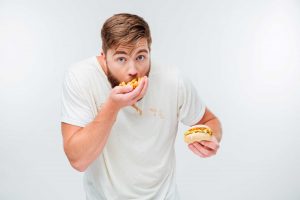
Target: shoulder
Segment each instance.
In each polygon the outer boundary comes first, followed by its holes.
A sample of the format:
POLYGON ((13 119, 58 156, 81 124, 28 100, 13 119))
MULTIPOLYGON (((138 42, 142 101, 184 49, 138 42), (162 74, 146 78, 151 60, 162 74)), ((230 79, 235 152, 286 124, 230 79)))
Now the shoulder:
POLYGON ((74 63, 66 70, 65 75, 65 79, 71 79, 74 81, 75 81, 82 86, 84 86, 88 84, 93 76, 95 75, 97 71, 97 67, 95 61, 95 57, 89 57, 78 62, 74 63))
POLYGON ((151 74, 152 78, 157 80, 158 79, 167 83, 171 83, 173 84, 178 82, 178 79, 180 75, 180 71, 178 67, 167 63, 159 63, 154 61, 151 65, 151 74))
POLYGON ((95 57, 91 57, 87 58, 72 64, 67 70, 68 73, 72 73, 77 76, 84 75, 88 75, 90 73, 94 73, 96 68, 95 64, 95 57))

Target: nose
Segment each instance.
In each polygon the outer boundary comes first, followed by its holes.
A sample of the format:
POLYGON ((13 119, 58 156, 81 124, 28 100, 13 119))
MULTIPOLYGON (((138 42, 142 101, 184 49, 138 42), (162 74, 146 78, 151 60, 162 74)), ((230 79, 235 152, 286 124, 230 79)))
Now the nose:
POLYGON ((128 75, 132 77, 136 77, 138 73, 137 69, 134 63, 130 63, 129 70, 128 71, 128 75))

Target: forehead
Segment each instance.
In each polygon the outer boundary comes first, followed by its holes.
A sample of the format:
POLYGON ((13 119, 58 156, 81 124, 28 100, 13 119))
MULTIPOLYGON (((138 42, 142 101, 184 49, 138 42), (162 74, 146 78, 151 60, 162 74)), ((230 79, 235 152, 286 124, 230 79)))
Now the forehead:
POLYGON ((144 38, 141 39, 137 41, 137 42, 133 44, 129 44, 123 45, 122 44, 115 49, 111 49, 113 55, 114 54, 117 52, 124 52, 129 55, 134 53, 138 51, 138 50, 145 49, 148 51, 149 51, 148 44, 147 40, 144 38))

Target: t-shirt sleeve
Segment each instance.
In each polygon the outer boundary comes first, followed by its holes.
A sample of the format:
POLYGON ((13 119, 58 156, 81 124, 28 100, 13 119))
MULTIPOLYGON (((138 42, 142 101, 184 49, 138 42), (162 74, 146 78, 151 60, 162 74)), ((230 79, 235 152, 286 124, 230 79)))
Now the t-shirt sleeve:
POLYGON ((183 76, 179 76, 178 81, 178 110, 179 120, 184 124, 188 126, 190 126, 194 125, 201 120, 205 112, 205 106, 204 102, 200 98, 197 91, 194 86, 190 80, 183 76))
POLYGON ((82 84, 75 75, 72 71, 67 71, 65 74, 63 83, 62 87, 61 112, 61 122, 63 122, 74 125, 78 126, 83 127, 91 121, 93 120, 93 116, 91 108, 89 105, 87 92, 82 85, 82 84))

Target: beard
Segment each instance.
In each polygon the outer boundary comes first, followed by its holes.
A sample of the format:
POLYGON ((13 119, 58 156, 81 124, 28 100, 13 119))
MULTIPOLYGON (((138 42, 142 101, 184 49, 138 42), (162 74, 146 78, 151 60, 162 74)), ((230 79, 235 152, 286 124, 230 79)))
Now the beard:
MULTIPOLYGON (((106 60, 107 72, 107 78, 110 83, 113 89, 116 85, 117 86, 123 81, 120 81, 114 76, 110 70, 108 65, 107 62, 106 60)), ((145 75, 146 75, 148 78, 150 73, 151 67, 151 62, 150 60, 149 67, 149 68, 145 75)), ((132 80, 136 78, 137 79, 138 77, 137 76, 133 76, 131 80, 132 80)))

